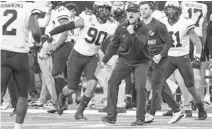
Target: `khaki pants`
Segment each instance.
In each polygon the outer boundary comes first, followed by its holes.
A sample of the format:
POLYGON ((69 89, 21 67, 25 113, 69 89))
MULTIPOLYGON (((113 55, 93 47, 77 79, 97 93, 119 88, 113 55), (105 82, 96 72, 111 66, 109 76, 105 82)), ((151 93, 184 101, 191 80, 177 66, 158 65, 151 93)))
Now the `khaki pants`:
POLYGON ((42 74, 42 87, 40 95, 39 102, 43 103, 43 105, 46 101, 47 96, 50 94, 52 103, 55 104, 56 104, 57 100, 57 95, 55 85, 54 79, 52 75, 52 58, 51 56, 49 57, 43 59, 43 60, 38 57, 38 61, 42 74))

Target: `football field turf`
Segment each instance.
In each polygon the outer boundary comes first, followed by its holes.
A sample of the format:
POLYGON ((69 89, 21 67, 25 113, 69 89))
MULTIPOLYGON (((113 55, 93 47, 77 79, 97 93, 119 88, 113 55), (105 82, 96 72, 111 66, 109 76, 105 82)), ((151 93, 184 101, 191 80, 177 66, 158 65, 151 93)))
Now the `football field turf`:
MULTIPOLYGON (((106 114, 104 113, 100 113, 96 110, 89 110, 89 109, 84 112, 84 115, 89 119, 86 121, 78 121, 74 119, 74 114, 76 110, 74 109, 65 111, 63 115, 61 116, 55 113, 56 114, 51 114, 47 113, 45 109, 29 109, 26 118, 23 129, 131 129, 135 128, 152 129, 211 129, 212 127, 212 112, 211 107, 207 109, 208 113, 208 117, 205 121, 195 120, 197 117, 197 111, 193 112, 193 117, 186 117, 177 123, 173 124, 168 124, 167 121, 172 117, 166 117, 162 116, 162 113, 166 111, 168 109, 157 111, 154 123, 149 124, 145 124, 147 125, 141 127, 137 126, 136 127, 130 126, 131 122, 135 121, 135 110, 130 110, 125 113, 118 114, 117 120, 116 124, 112 125, 106 124, 101 121, 101 117, 102 117, 106 114)), ((12 110, 10 108, 9 110, 1 111, 1 129, 13 129, 15 117, 9 115, 12 110)))

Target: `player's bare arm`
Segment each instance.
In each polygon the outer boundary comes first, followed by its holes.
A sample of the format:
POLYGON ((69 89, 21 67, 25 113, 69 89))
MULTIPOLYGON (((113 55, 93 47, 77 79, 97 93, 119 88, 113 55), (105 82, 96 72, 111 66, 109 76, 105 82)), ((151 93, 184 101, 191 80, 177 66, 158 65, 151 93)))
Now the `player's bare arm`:
POLYGON ((195 57, 193 61, 192 62, 193 65, 199 67, 200 65, 200 60, 202 49, 202 45, 200 39, 197 35, 194 29, 195 28, 193 28, 189 30, 188 33, 189 36, 191 40, 196 47, 196 51, 194 57, 195 57))
MULTIPOLYGON (((50 51, 53 52, 58 48, 64 43, 65 43, 65 39, 66 40, 68 36, 68 32, 66 31, 67 32, 63 32, 60 36, 56 44, 52 47, 50 51)), ((62 19, 58 22, 62 25, 68 22, 67 21, 66 19, 65 19, 62 19)))
POLYGON ((200 58, 201 53, 202 49, 202 45, 200 39, 195 32, 194 28, 193 28, 189 30, 188 33, 189 36, 191 40, 196 47, 196 57, 200 58))
POLYGON ((41 32, 38 21, 38 15, 36 14, 32 14, 29 19, 29 27, 32 34, 33 39, 38 43, 40 42, 41 32))

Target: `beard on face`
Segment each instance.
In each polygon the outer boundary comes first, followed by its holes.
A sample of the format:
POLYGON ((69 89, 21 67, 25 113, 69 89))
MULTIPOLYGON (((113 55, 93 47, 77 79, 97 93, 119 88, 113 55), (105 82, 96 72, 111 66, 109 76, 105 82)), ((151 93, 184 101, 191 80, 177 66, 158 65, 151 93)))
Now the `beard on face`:
POLYGON ((114 16, 121 16, 125 11, 120 9, 116 9, 114 12, 114 16))

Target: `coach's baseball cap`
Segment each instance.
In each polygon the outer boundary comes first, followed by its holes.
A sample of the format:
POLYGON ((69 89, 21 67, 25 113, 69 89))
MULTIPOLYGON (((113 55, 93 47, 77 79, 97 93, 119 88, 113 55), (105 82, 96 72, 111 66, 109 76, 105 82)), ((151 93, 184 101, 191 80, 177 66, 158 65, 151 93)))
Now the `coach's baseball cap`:
POLYGON ((130 4, 126 7, 128 8, 125 10, 129 12, 130 11, 135 12, 139 12, 139 5, 135 4, 130 4))

